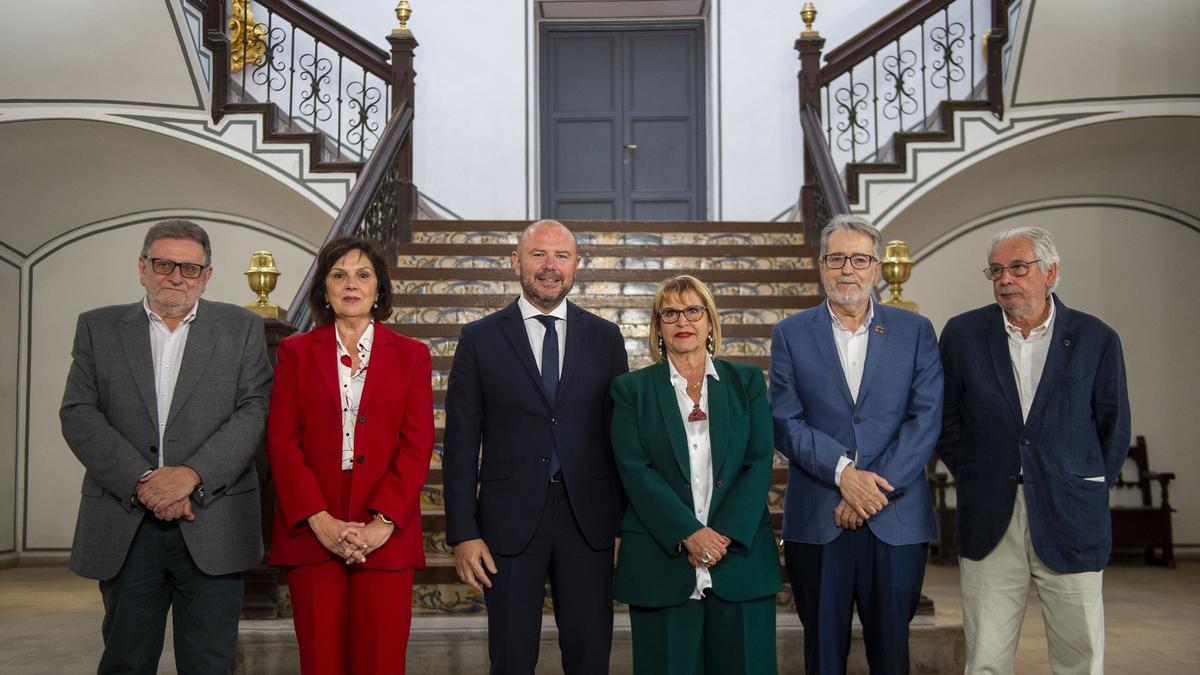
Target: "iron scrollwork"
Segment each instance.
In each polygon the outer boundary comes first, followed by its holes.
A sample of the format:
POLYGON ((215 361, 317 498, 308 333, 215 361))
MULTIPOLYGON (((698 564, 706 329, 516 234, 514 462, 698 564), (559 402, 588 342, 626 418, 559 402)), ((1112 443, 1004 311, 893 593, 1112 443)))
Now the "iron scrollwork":
POLYGON ((378 115, 382 92, 380 88, 366 85, 364 72, 364 81, 351 81, 346 90, 349 97, 347 104, 353 115, 347 126, 346 142, 352 146, 357 146, 359 156, 364 157, 374 149, 379 137, 379 128, 378 115))
POLYGON ((917 112, 918 106, 915 88, 910 84, 916 73, 915 67, 917 59, 914 50, 904 50, 895 55, 886 56, 882 62, 885 80, 894 84, 884 96, 883 114, 888 119, 894 120, 904 115, 912 115, 917 112))
POLYGON ((835 125, 837 133, 837 146, 840 150, 854 153, 857 146, 866 145, 870 138, 868 116, 864 114, 868 107, 869 87, 864 83, 851 84, 836 90, 833 97, 840 120, 835 125))
POLYGON ((962 52, 965 45, 965 38, 966 30, 962 23, 957 22, 933 28, 929 33, 933 51, 935 56, 931 65, 933 72, 930 78, 930 82, 934 87, 943 88, 948 87, 951 82, 959 82, 965 77, 966 73, 963 67, 963 59, 962 52))
POLYGON ((313 53, 303 55, 298 59, 301 67, 300 78, 310 83, 306 91, 302 94, 298 108, 302 116, 313 118, 316 121, 328 121, 332 116, 331 97, 327 89, 331 82, 332 62, 329 58, 319 56, 317 52, 319 44, 314 49, 313 53))
POLYGON ((257 61, 253 70, 252 81, 256 84, 263 86, 270 92, 282 91, 287 83, 287 77, 284 72, 287 67, 286 61, 282 57, 286 47, 285 43, 287 31, 279 27, 274 27, 265 35, 266 45, 264 56, 257 61))

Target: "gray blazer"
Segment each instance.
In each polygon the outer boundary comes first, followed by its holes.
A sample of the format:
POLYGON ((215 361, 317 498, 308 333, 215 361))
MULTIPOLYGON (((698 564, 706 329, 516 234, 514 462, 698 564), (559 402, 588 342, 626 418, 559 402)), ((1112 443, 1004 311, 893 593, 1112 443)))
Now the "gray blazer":
MULTIPOLYGON (((191 495, 195 520, 178 524, 191 556, 203 573, 217 575, 242 571, 258 565, 262 559, 258 478, 252 461, 263 440, 272 373, 267 356, 262 320, 236 305, 200 300, 187 340, 165 430, 164 465, 188 465, 199 474, 204 484, 191 495)), ((141 302, 92 310, 79 315, 60 416, 64 438, 85 468, 70 568, 81 576, 100 580, 111 579, 119 572, 142 518, 154 516, 132 499, 139 477, 158 465, 158 419, 148 320, 141 302)))

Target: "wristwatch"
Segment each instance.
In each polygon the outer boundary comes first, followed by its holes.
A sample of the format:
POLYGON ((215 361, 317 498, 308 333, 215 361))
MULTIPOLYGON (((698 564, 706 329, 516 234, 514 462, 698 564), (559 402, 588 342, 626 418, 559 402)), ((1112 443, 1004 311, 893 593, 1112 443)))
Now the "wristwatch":
POLYGON ((381 512, 375 512, 375 518, 386 524, 390 525, 395 526, 395 523, 384 514, 381 512))

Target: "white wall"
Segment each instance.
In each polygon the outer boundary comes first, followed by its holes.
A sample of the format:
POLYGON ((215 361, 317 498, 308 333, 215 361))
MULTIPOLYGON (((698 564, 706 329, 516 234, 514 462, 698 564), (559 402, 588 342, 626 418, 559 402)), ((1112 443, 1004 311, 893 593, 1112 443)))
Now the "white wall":
MULTIPOLYGON (((1195 452, 1196 437, 1200 437, 1200 417, 1196 413, 1195 377, 1200 371, 1200 356, 1193 336, 1200 334, 1200 315, 1193 311, 1194 261, 1200 258, 1200 232, 1148 211, 1148 207, 1131 202, 1104 206, 1059 206, 1017 216, 992 219, 981 213, 981 221, 994 221, 961 234, 931 254, 921 256, 904 295, 921 303, 921 313, 930 318, 939 331, 950 316, 992 302, 991 285, 980 272, 986 265, 986 245, 994 232, 1027 224, 1044 227, 1053 233, 1062 259, 1058 295, 1067 306, 1099 317, 1119 332, 1125 353, 1134 435, 1146 435, 1151 469, 1176 472, 1172 503, 1178 510, 1174 520, 1176 542, 1200 545, 1200 493, 1187 487, 1200 476, 1200 454, 1195 452)), ((1193 229, 1200 220, 1191 219, 1193 229)))
POLYGON ((19 268, 6 258, 0 260, 0 341, 0 354, 3 358, 0 362, 0 554, 16 550, 17 488, 18 431, 17 426, 18 341, 21 324, 19 318, 19 268))
MULTIPOLYGON (((453 2, 414 2, 410 26, 420 44, 416 53, 415 181, 420 191, 465 219, 517 219, 538 216, 537 37, 532 1, 498 3, 487 0, 460 0, 453 2)), ((720 163, 710 168, 710 219, 769 220, 795 203, 801 183, 801 138, 798 119, 797 54, 792 46, 802 29, 798 2, 789 0, 712 0, 708 20, 709 156, 720 163)), ((815 26, 827 39, 827 51, 902 4, 899 0, 844 0, 818 3, 819 15, 815 26)), ((315 6, 387 50, 386 34, 396 25, 393 1, 345 2, 322 0, 315 6)))

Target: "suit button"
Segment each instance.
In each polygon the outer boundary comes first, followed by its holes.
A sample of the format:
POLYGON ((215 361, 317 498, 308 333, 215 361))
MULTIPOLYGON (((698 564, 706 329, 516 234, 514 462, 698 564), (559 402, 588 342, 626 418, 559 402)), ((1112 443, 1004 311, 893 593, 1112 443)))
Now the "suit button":
POLYGON ((725 486, 722 480, 717 480, 715 484, 715 485, 717 489, 721 489, 725 486))
POLYGON ((857 415, 853 417, 853 422, 854 424, 858 424, 862 421, 861 417, 857 415))
POLYGON ((365 462, 365 456, 363 455, 358 455, 356 458, 357 463, 362 464, 365 462))
POLYGON ((359 415, 358 418, 358 422, 360 423, 364 423, 368 420, 367 419, 365 415, 359 415))
POLYGON ((551 419, 551 423, 552 425, 556 425, 557 423, 557 421, 555 417, 552 417, 551 419))
POLYGON ((157 454, 157 446, 153 445, 152 444, 149 448, 150 453, 153 454, 157 454))
POLYGON ((1027 439, 1021 439, 1021 443, 1020 441, 1021 446, 1025 447, 1029 447, 1032 443, 1027 439))
POLYGON ((550 460, 549 457, 543 457, 539 460, 543 463, 549 463, 550 460))

